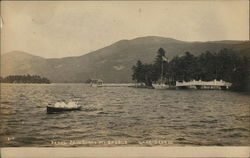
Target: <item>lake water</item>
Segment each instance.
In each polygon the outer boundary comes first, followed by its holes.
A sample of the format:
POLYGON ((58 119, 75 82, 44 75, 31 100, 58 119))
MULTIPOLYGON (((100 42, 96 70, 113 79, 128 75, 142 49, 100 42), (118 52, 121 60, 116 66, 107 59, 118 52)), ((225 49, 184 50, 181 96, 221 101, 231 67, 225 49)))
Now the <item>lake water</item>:
POLYGON ((85 84, 50 84, 46 85, 34 84, 1 84, 1 106, 0 119, 1 123, 0 140, 1 146, 159 146, 195 146, 199 145, 206 146, 222 145, 229 146, 242 146, 249 145, 250 119, 250 99, 249 95, 241 94, 228 91, 210 90, 163 90, 145 89, 125 87, 91 87, 85 84), (54 103, 61 100, 70 101, 77 101, 83 106, 81 111, 64 112, 55 114, 46 114, 46 106, 50 103, 54 103))

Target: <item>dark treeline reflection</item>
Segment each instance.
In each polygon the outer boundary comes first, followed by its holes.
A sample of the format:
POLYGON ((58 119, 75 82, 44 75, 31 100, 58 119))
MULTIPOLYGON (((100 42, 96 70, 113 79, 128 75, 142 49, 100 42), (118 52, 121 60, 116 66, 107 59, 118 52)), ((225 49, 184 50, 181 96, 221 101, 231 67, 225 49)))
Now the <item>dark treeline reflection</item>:
POLYGON ((222 80, 233 83, 231 89, 237 91, 249 91, 250 87, 250 56, 242 56, 237 54, 233 51, 228 49, 223 49, 216 53, 212 53, 208 51, 199 55, 200 56, 195 56, 191 53, 187 52, 182 56, 178 56, 174 57, 171 61, 164 60, 165 56, 165 49, 160 48, 157 53, 154 63, 150 64, 143 64, 139 59, 137 62, 132 68, 133 72, 132 79, 138 82, 144 83, 148 86, 152 86, 152 83, 157 82, 163 73, 164 80, 165 84, 174 85, 176 81, 186 81, 197 80, 210 81, 215 79, 218 80, 222 80))
POLYGON ((4 78, 0 77, 2 78, 0 78, 1 82, 6 83, 50 83, 49 79, 45 78, 46 77, 41 77, 37 75, 31 75, 27 74, 29 75, 11 75, 4 78))

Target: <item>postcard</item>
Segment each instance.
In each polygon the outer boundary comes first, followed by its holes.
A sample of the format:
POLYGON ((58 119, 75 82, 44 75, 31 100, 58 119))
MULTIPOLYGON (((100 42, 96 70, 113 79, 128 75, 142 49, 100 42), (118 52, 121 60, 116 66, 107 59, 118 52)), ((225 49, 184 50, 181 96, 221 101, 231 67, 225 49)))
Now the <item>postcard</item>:
POLYGON ((230 1, 201 1, 192 0, 188 1, 1 1, 1 75, 0 140, 1 154, 2 158, 41 157, 45 158, 54 157, 180 157, 249 157, 250 133, 250 70, 249 11, 249 1, 245 0, 239 1, 234 0, 230 1))

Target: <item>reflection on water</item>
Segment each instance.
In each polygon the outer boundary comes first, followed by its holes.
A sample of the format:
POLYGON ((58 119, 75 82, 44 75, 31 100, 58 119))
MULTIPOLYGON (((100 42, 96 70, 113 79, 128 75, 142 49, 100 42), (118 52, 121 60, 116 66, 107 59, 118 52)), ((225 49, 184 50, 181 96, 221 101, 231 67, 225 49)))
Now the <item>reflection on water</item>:
POLYGON ((51 84, 47 85, 31 84, 3 84, 1 88, 1 109, 0 122, 1 120, 0 140, 1 146, 113 146, 152 146, 159 145, 163 146, 202 145, 225 145, 230 146, 245 145, 249 145, 249 135, 250 129, 249 125, 250 117, 250 96, 227 91, 205 90, 201 91, 193 90, 164 90, 140 89, 125 87, 90 87, 84 84, 51 84), (50 103, 54 103, 61 100, 70 101, 76 101, 83 106, 81 111, 64 112, 56 114, 46 114, 46 106, 50 103))

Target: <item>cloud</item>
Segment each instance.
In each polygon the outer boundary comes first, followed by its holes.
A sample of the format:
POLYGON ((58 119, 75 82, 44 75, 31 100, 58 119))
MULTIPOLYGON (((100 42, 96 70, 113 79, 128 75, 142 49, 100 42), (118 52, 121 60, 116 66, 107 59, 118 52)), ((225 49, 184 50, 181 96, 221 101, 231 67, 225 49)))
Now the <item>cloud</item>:
POLYGON ((71 2, 67 1, 34 1, 30 2, 2 1, 2 15, 6 24, 2 30, 1 51, 3 53, 14 50, 26 51, 35 55, 46 57, 58 57, 82 55, 111 44, 119 40, 137 38, 135 37, 152 35, 157 36, 169 37, 181 40, 194 41, 223 40, 245 40, 249 39, 249 14, 248 1, 166 1, 159 1, 155 2, 151 1, 117 1, 75 1, 71 2))

